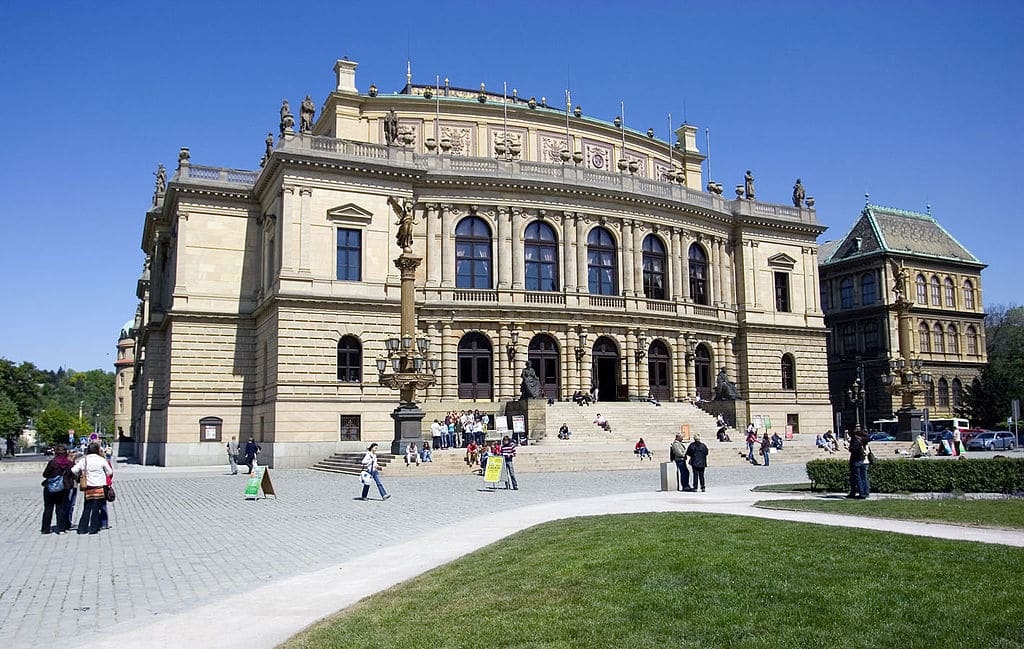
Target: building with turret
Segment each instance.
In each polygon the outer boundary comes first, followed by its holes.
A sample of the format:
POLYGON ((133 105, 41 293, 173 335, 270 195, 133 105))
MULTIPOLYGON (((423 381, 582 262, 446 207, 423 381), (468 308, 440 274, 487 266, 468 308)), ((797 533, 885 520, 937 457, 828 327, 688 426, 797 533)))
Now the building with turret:
POLYGON ((135 364, 138 455, 144 462, 170 465, 221 463, 226 438, 254 436, 264 449, 261 458, 275 466, 305 466, 335 451, 362 449, 367 440, 389 442, 397 393, 380 383, 399 332, 399 272, 394 263, 406 242, 422 260, 415 277, 416 338, 437 380, 418 396, 427 421, 448 410, 470 408, 493 412, 520 395, 520 369, 531 364, 547 397, 564 400, 577 390, 596 391, 601 400, 710 398, 721 368, 740 394, 738 419, 762 415, 797 432, 822 430, 830 421, 825 354, 826 330, 819 304, 817 237, 824 231, 813 207, 772 204, 754 199, 752 176, 730 199, 719 184, 703 177, 695 125, 680 126, 671 145, 648 132, 586 116, 580 107, 474 90, 407 84, 400 93, 383 95, 373 86, 357 89, 355 62, 339 59, 330 91, 314 116, 304 107, 297 121, 287 103, 258 170, 238 170, 195 163, 203 146, 183 149, 166 188, 159 182, 141 234, 147 267, 137 286, 140 307, 135 364), (413 220, 404 221, 396 206, 408 206, 413 220))
POLYGON ((114 416, 114 431, 118 441, 132 435, 132 397, 135 367, 135 344, 134 329, 136 324, 134 319, 125 323, 120 330, 117 345, 116 359, 114 363, 115 375, 114 416))

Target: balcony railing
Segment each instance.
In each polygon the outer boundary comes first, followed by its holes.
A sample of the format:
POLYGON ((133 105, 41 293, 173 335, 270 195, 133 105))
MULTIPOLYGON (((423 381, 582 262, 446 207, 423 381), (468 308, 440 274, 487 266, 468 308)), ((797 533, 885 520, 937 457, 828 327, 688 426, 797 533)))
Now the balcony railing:
POLYGON ((524 295, 524 302, 534 304, 540 304, 565 305, 565 297, 563 293, 549 292, 526 292, 524 295))

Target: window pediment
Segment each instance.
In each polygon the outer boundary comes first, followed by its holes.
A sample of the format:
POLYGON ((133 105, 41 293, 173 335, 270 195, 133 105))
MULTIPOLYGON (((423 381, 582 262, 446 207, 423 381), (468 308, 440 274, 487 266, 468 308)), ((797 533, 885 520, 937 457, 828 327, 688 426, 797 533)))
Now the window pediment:
POLYGON ((769 266, 791 270, 793 269, 796 263, 796 260, 784 253, 779 253, 769 258, 768 261, 769 266))
POLYGON ((348 203, 327 210, 327 218, 332 221, 348 223, 368 224, 372 219, 373 213, 353 203, 348 203))

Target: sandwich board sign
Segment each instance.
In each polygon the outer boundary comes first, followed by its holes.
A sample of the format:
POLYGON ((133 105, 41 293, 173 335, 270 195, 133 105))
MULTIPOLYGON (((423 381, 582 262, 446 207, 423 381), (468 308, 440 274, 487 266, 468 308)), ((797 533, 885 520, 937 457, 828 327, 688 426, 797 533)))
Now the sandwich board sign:
POLYGON ((504 458, 500 455, 493 455, 488 458, 484 476, 484 482, 496 485, 501 479, 504 467, 504 458))
POLYGON ((277 498, 267 467, 257 465, 249 475, 246 486, 245 495, 245 500, 255 500, 259 498, 259 492, 262 491, 264 499, 269 495, 274 495, 275 499, 277 498))

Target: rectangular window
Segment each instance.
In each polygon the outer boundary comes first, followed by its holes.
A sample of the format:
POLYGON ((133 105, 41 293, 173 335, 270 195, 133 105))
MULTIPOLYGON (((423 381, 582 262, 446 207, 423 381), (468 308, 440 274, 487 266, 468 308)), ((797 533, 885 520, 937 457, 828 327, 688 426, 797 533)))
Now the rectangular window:
POLYGON ((360 441, 361 437, 361 419, 360 415, 340 415, 340 441, 360 441))
POLYGON ((337 232, 337 279, 345 281, 361 281, 361 230, 339 228, 337 232))
POLYGON ((776 310, 780 312, 790 312, 790 303, 788 273, 782 272, 774 272, 775 284, 775 296, 776 310))

